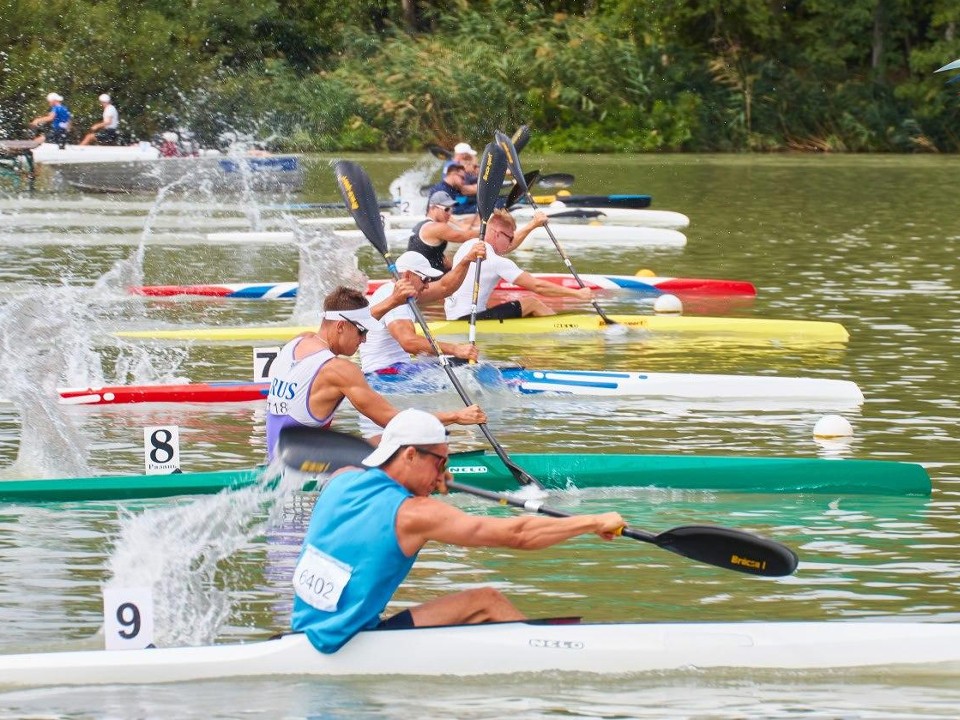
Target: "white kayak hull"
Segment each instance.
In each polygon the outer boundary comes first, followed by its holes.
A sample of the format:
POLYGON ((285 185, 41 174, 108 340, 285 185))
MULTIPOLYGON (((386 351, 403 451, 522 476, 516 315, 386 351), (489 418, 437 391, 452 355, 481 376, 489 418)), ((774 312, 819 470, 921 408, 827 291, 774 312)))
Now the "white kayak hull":
POLYGON ((600 371, 526 370, 520 375, 518 389, 525 393, 552 393, 599 396, 628 396, 655 397, 702 401, 728 401, 733 400, 776 403, 789 402, 827 403, 841 405, 859 405, 865 399, 858 385, 852 381, 816 378, 707 374, 660 373, 600 371))
MULTIPOLYGON (((560 202, 555 202, 547 206, 540 207, 555 223, 628 225, 681 230, 689 226, 690 222, 688 215, 672 211, 625 208, 569 207, 560 202), (576 212, 584 214, 598 213, 597 217, 565 218, 562 213, 576 212)), ((307 226, 346 227, 354 226, 353 218, 349 216, 302 218, 298 219, 299 224, 307 226)), ((423 221, 424 217, 420 215, 386 213, 382 215, 386 227, 408 229, 423 221)), ((519 224, 526 223, 535 212, 530 206, 521 206, 512 209, 512 213, 519 224)), ((461 216, 454 216, 453 220, 457 220, 461 216)))
POLYGON ((301 634, 260 642, 191 648, 72 652, 0 656, 0 686, 43 686, 165 683, 247 677, 294 676, 471 676, 542 672, 572 672, 598 674, 624 674, 715 669, 824 672, 852 669, 890 669, 900 676, 910 673, 960 674, 960 625, 904 622, 842 622, 742 623, 654 623, 558 624, 516 623, 362 632, 334 655, 318 653, 301 634))
MULTIPOLYGON (((615 225, 592 225, 557 223, 549 226, 559 242, 572 244, 581 243, 588 245, 630 246, 685 247, 687 240, 685 235, 677 230, 657 228, 615 225)), ((210 233, 205 236, 208 242, 232 244, 257 243, 293 243, 295 233, 288 231, 249 232, 226 232, 210 233)), ((528 250, 553 247, 545 228, 540 227, 532 231, 518 250, 528 250)), ((411 232, 407 229, 388 229, 385 236, 396 249, 405 248, 411 232)), ((360 230, 334 230, 335 235, 345 238, 364 239, 360 230)))
POLYGON ((145 162, 160 159, 159 149, 147 142, 143 142, 138 144, 125 146, 79 145, 68 145, 63 148, 51 143, 44 143, 32 151, 35 162, 50 165, 63 165, 81 163, 145 162))

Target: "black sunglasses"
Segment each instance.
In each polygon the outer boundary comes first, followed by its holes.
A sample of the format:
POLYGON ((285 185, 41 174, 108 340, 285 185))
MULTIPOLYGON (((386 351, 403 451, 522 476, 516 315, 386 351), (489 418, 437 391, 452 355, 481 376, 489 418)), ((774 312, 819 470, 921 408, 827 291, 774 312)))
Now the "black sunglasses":
POLYGON ((438 460, 437 467, 438 471, 445 469, 446 466, 449 460, 448 456, 439 454, 437 453, 418 446, 413 446, 416 452, 436 458, 438 460))
POLYGON ((360 337, 363 338, 367 335, 368 329, 360 323, 347 317, 340 313, 340 317, 344 320, 352 324, 356 329, 360 337))
POLYGON ((428 285, 433 279, 433 278, 424 275, 416 271, 411 271, 424 285, 428 285))

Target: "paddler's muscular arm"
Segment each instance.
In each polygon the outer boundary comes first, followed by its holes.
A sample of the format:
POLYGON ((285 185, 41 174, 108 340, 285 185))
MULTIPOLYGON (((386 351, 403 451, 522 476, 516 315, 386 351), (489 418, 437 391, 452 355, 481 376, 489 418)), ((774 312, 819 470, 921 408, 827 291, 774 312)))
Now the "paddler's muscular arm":
POLYGON ((337 403, 342 397, 346 397, 359 412, 383 427, 400 411, 370 387, 359 367, 351 361, 341 358, 335 358, 328 361, 317 374, 311 387, 310 406, 311 413, 318 418, 325 417, 332 412, 337 403))
POLYGON ((476 242, 456 266, 438 280, 429 284, 420 294, 420 299, 425 303, 434 302, 447 297, 457 290, 464 282, 471 263, 477 258, 486 259, 486 243, 476 242))
POLYGON ((581 534, 595 533, 608 540, 614 538, 616 531, 626 525, 622 517, 616 512, 560 518, 527 515, 508 518, 479 517, 465 513, 441 501, 426 497, 415 497, 404 501, 398 510, 396 522, 397 534, 401 549, 410 556, 430 540, 466 547, 504 547, 529 550, 546 548, 581 534))
MULTIPOLYGON (((334 358, 327 362, 318 372, 311 387, 310 410, 315 417, 322 418, 331 413, 341 397, 346 397, 358 411, 383 428, 399 411, 384 398, 370 387, 359 367, 354 363, 343 358, 334 358)), ((486 415, 478 406, 472 405, 457 411, 439 412, 432 413, 445 425, 456 424, 477 424, 486 422, 486 415)))
POLYGON ((370 307, 370 313, 375 319, 380 320, 389 311, 406 303, 407 298, 417 295, 413 283, 407 280, 401 279, 395 281, 393 290, 390 296, 370 307))
POLYGON ((529 222, 523 228, 519 228, 514 232, 514 237, 505 252, 509 253, 518 247, 536 227, 545 226, 548 222, 548 216, 543 211, 537 211, 529 222))
POLYGON ((437 245, 442 241, 458 243, 462 243, 479 236, 479 229, 474 228, 470 229, 461 229, 450 223, 434 222, 426 225, 420 231, 420 235, 421 239, 435 241, 429 244, 437 245))
POLYGON ((556 297, 569 297, 586 301, 591 301, 593 294, 589 288, 568 288, 561 285, 533 277, 530 273, 525 271, 514 281, 516 285, 540 295, 556 297))
MULTIPOLYGON (((435 355, 433 347, 427 339, 417 334, 413 322, 409 320, 395 320, 387 326, 388 332, 394 337, 407 353, 418 355, 435 355)), ((477 359, 478 356, 476 346, 466 343, 452 343, 437 341, 442 353, 462 359, 477 359)))

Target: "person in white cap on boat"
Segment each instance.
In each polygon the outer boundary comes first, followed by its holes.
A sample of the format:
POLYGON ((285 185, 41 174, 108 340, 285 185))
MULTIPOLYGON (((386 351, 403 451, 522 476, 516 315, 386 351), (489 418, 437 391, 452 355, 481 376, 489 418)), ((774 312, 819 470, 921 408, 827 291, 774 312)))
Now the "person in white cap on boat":
POLYGON ((67 142, 67 136, 71 128, 72 116, 69 110, 63 103, 64 98, 56 92, 52 92, 47 95, 47 101, 50 108, 49 112, 44 115, 35 118, 28 124, 32 129, 45 125, 49 125, 48 131, 44 134, 39 135, 35 138, 35 142, 48 142, 58 145, 62 150, 67 142))
POLYGON ((88 145, 95 142, 102 145, 116 145, 118 140, 119 114, 111 99, 109 94, 104 93, 97 98, 103 109, 101 121, 94 123, 81 141, 79 145, 88 145))
POLYGON ((527 515, 504 518, 473 516, 429 495, 445 488, 449 451, 444 427, 434 415, 413 408, 398 413, 387 425, 379 446, 362 461, 363 469, 349 469, 333 476, 317 499, 293 578, 295 593, 291 623, 292 630, 305 633, 315 648, 324 653, 334 653, 359 631, 524 620, 525 616, 499 591, 489 587, 475 588, 439 597, 380 620, 388 602, 409 573, 421 548, 430 540, 463 547, 497 547, 530 550, 547 548, 578 535, 594 533, 609 541, 626 523, 616 512, 560 518, 527 515))
MULTIPOLYGON (((409 304, 405 303, 388 311, 380 318, 381 322, 373 326, 359 350, 362 370, 365 374, 407 374, 431 367, 436 367, 435 363, 412 362, 410 356, 435 355, 433 346, 427 339, 416 332, 416 319, 409 304)), ((485 244, 475 243, 473 249, 449 272, 445 274, 430 265, 424 256, 412 250, 400 255, 394 264, 401 279, 411 283, 415 291, 414 296, 420 306, 440 301, 456 290, 466 278, 467 269, 474 260, 486 256, 485 244)), ((464 360, 475 360, 479 357, 476 346, 469 343, 450 343, 437 342, 442 353, 464 360)), ((394 294, 395 283, 389 282, 380 286, 369 300, 374 307, 394 294)))
MULTIPOLYGON (((272 459, 280 430, 287 426, 329 427, 338 406, 346 397, 359 412, 382 428, 400 411, 369 386, 359 366, 346 358, 355 354, 372 326, 377 323, 363 293, 344 287, 338 287, 325 298, 323 319, 317 331, 302 334, 282 347, 270 368, 267 401, 266 433, 268 458, 272 459)), ((472 405, 457 411, 435 413, 443 424, 478 424, 486 422, 486 415, 478 406, 472 405)), ((373 309, 378 316, 403 303, 413 290, 408 283, 398 284, 393 295, 373 309)))

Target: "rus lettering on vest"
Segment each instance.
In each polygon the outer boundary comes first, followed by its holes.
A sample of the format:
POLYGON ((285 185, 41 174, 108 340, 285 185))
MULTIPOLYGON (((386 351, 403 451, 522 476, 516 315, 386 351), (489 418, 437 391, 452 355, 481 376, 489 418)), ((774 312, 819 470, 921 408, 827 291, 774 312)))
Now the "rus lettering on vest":
POLYGON ((283 400, 289 400, 294 398, 297 388, 297 383, 291 383, 277 378, 273 378, 271 384, 269 394, 273 397, 283 400))

